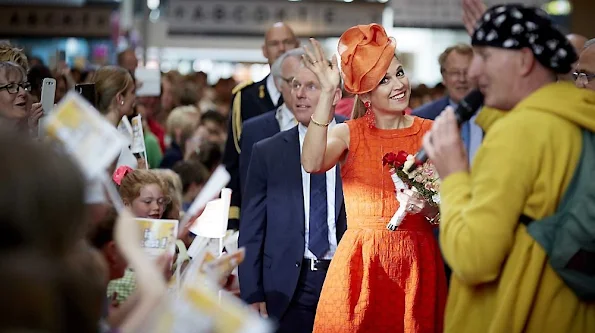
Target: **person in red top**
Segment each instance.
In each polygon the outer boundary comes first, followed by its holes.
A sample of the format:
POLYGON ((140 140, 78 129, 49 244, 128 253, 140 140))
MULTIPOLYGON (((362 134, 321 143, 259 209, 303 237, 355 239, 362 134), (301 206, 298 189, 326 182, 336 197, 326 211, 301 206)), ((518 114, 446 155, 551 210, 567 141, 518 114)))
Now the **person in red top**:
POLYGON ((145 107, 146 114, 141 115, 146 119, 149 128, 152 133, 157 137, 161 151, 165 152, 166 147, 165 142, 165 130, 155 118, 154 115, 159 111, 160 105, 160 101, 159 97, 140 97, 136 103, 141 104, 145 107))

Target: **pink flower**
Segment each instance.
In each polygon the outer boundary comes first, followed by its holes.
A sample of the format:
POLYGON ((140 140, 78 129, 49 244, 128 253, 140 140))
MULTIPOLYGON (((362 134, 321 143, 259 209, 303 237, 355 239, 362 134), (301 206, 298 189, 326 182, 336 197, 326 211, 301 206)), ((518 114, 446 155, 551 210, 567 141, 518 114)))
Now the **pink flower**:
POLYGON ((421 175, 417 175, 416 177, 415 175, 414 181, 420 183, 424 182, 423 181, 423 177, 421 175))

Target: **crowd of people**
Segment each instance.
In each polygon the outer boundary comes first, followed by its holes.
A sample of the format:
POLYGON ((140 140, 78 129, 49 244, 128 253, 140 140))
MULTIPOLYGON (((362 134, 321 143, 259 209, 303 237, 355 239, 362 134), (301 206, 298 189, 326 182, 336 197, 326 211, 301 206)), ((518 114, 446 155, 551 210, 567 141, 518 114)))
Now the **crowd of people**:
MULTIPOLYGON (((238 245, 247 251, 238 271, 239 290, 233 290, 246 305, 276 324, 276 332, 487 332, 491 333, 552 332, 582 333, 595 331, 595 293, 592 280, 594 216, 574 212, 572 223, 560 224, 575 192, 590 198, 594 194, 577 179, 592 170, 589 133, 595 132, 595 40, 576 35, 564 36, 541 10, 520 5, 499 5, 488 8, 479 0, 464 0, 464 22, 472 42, 448 47, 437 60, 443 80, 438 86, 413 88, 399 57, 398 43, 378 24, 353 26, 340 37, 337 55, 329 58, 315 38, 303 46, 287 23, 276 23, 265 32, 263 50, 272 72, 259 82, 238 83, 224 78, 211 87, 204 72, 184 76, 176 72, 162 73, 160 95, 138 97, 135 91, 144 84, 134 74, 139 64, 133 49, 118 53, 118 64, 83 73, 62 63, 52 70, 14 45, 0 43, 0 150, 7 160, 0 168, 3 242, 1 277, 5 283, 6 306, 0 321, 1 331, 78 332, 136 332, 160 300, 156 292, 147 292, 146 284, 163 285, 171 278, 172 257, 164 255, 148 266, 135 256, 126 222, 133 218, 181 220, 218 166, 224 165, 229 173, 232 192, 228 227, 239 231, 238 245), (56 104, 77 84, 92 83, 95 90, 94 108, 115 128, 124 119, 142 115, 146 159, 125 146, 107 170, 127 212, 121 213, 99 185, 87 178, 64 148, 39 136, 42 84, 44 78, 56 79, 56 104), (439 209, 411 190, 395 191, 394 181, 382 160, 387 153, 402 151, 412 155, 424 148, 441 179, 439 209), (454 112, 476 88, 485 96, 481 111, 460 125, 454 112), (402 204, 407 215, 395 232, 385 226, 402 204), (553 258, 552 251, 563 246, 567 258, 553 258), (571 230, 573 223, 582 223, 583 239, 571 230)), ((189 230, 192 222, 180 229, 177 236, 188 248, 195 237, 189 230)))

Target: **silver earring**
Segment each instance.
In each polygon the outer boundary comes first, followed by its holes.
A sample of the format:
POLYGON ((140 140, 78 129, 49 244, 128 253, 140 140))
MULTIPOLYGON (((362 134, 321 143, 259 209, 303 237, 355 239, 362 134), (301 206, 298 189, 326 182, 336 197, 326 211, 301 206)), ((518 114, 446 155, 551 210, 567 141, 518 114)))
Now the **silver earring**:
POLYGON ((121 101, 121 105, 124 105, 124 101, 121 101))

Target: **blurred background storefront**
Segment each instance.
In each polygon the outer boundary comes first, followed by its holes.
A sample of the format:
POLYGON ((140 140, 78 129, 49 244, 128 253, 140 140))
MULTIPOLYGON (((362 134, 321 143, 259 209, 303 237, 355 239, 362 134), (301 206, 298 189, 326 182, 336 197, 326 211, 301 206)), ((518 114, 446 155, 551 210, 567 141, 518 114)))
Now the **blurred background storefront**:
MULTIPOLYGON (((0 39, 8 39, 14 44, 25 48, 28 54, 51 66, 61 59, 77 69, 86 69, 114 62, 117 51, 131 48, 135 50, 141 66, 166 72, 175 70, 183 74, 202 71, 206 73, 210 84, 216 83, 219 79, 232 77, 237 81, 262 79, 269 71, 261 50, 264 31, 271 23, 282 20, 290 24, 304 44, 309 36, 321 40, 329 52, 335 52, 339 35, 352 25, 374 22, 382 23, 392 36, 396 38, 401 59, 409 70, 413 84, 433 85, 441 81, 437 60, 439 54, 448 46, 458 42, 467 42, 469 38, 461 24, 459 0, 218 0, 0 0, 0 39)), ((544 7, 565 30, 594 35, 593 27, 586 24, 573 26, 572 15, 585 15, 584 12, 595 12, 595 0, 568 1, 564 0, 488 0, 487 4, 510 2, 520 2, 544 7)))

